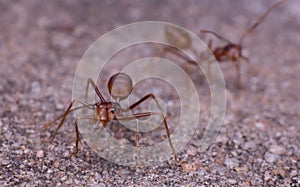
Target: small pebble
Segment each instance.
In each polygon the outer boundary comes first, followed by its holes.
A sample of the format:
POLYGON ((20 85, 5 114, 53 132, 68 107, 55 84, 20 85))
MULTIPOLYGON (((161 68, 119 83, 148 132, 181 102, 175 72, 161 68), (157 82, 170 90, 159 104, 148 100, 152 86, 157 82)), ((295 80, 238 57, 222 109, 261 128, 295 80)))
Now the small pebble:
POLYGON ((274 169, 270 172, 274 175, 280 175, 283 179, 286 175, 286 173, 284 169, 280 168, 276 169, 274 169))
POLYGON ((254 142, 252 141, 248 141, 250 142, 246 142, 244 146, 244 149, 248 150, 249 149, 254 149, 256 146, 254 142))
POLYGON ((70 152, 67 150, 63 153, 63 157, 67 158, 68 157, 70 156, 70 152))
POLYGON ((227 181, 231 184, 236 184, 238 182, 234 179, 230 179, 227 181))
POLYGON ((242 166, 244 167, 236 167, 235 170, 239 173, 244 173, 248 172, 249 168, 246 166, 242 166))
POLYGON ((39 159, 40 158, 44 157, 44 151, 43 150, 39 150, 39 152, 38 150, 36 155, 39 159))
POLYGON ((269 172, 270 171, 266 171, 264 174, 264 180, 267 181, 271 178, 271 176, 269 172))
POLYGON ((246 187, 250 187, 251 186, 251 182, 250 181, 247 181, 243 182, 241 186, 246 187))
POLYGON ((16 104, 12 104, 10 107, 10 111, 13 113, 17 112, 18 110, 18 106, 16 104))
POLYGON ((217 171, 220 175, 225 175, 225 174, 227 170, 227 168, 225 167, 219 167, 218 166, 217 171))
POLYGON ((189 146, 189 148, 187 150, 187 154, 191 156, 195 156, 197 153, 197 148, 193 146, 189 146))
POLYGON ((47 171, 48 175, 49 174, 53 173, 53 170, 49 169, 47 171))
POLYGON ((229 158, 227 157, 224 162, 225 166, 229 167, 230 168, 238 167, 239 165, 239 161, 235 158, 229 158))
POLYGON ((292 176, 292 177, 297 175, 297 170, 293 170, 290 172, 290 176, 292 176))
POLYGON ((60 164, 58 163, 60 162, 54 162, 53 166, 56 168, 58 168, 60 164))
POLYGON ((198 161, 196 161, 192 163, 188 163, 187 161, 183 161, 181 165, 183 170, 186 171, 197 171, 200 167, 200 162, 198 161))
POLYGON ((269 149, 270 152, 276 154, 281 155, 285 153, 286 151, 285 147, 275 144, 272 144, 270 148, 269 149))
POLYGON ((278 157, 278 155, 273 154, 269 152, 266 152, 264 156, 265 160, 269 163, 272 163, 276 161, 278 157))
POLYGON ((61 110, 65 108, 65 106, 61 103, 57 101, 55 103, 55 107, 57 110, 61 110))
POLYGON ((255 126, 259 129, 263 131, 267 130, 266 129, 266 128, 265 124, 261 122, 257 122, 256 124, 255 122, 255 126))
POLYGON ((4 160, 1 160, 1 164, 3 165, 7 165, 11 162, 10 161, 6 159, 2 159, 4 160))
POLYGON ((66 175, 62 177, 61 178, 62 182, 63 181, 67 180, 67 176, 66 175))
POLYGON ((30 92, 31 96, 36 96, 40 95, 41 91, 41 86, 39 82, 35 81, 31 83, 30 88, 30 92))

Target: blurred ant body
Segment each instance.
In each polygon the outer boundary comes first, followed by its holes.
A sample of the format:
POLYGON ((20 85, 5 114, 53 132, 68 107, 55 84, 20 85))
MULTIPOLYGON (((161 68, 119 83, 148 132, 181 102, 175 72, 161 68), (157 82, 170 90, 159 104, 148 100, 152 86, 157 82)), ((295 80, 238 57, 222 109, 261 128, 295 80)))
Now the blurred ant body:
MULTIPOLYGON (((226 45, 219 47, 213 48, 211 39, 208 43, 208 47, 212 52, 216 59, 219 63, 229 61, 233 62, 236 68, 236 83, 237 87, 241 87, 240 73, 241 75, 240 69, 240 65, 239 60, 243 60, 247 63, 249 63, 249 59, 242 54, 243 46, 243 42, 245 37, 258 27, 258 26, 272 10, 287 0, 281 0, 270 7, 252 26, 243 33, 239 41, 239 43, 235 43, 231 42, 223 37, 212 31, 206 30, 201 30, 200 33, 204 33, 211 34, 223 41, 227 43, 226 45)), ((183 32, 182 30, 171 27, 165 27, 165 35, 168 41, 171 45, 176 47, 182 50, 187 49, 192 50, 196 58, 200 58, 202 54, 198 54, 197 51, 193 50, 192 43, 191 39, 188 34, 183 32)), ((189 64, 197 65, 197 62, 190 57, 188 57, 174 47, 165 47, 161 53, 164 54, 168 52, 173 54, 187 62, 187 66, 189 64)), ((208 63, 209 71, 210 76, 210 63, 208 63)))
POLYGON ((246 63, 250 63, 248 58, 243 56, 242 52, 243 48, 243 42, 245 37, 256 29, 259 25, 272 10, 287 0, 281 0, 270 7, 253 25, 247 30, 243 33, 239 41, 239 43, 235 43, 231 42, 223 37, 212 31, 207 30, 203 30, 199 31, 202 33, 206 33, 214 35, 214 36, 223 41, 227 43, 225 46, 217 47, 213 49, 212 46, 212 41, 210 40, 208 44, 209 49, 211 50, 217 61, 221 63, 221 62, 230 61, 234 63, 236 68, 236 72, 237 80, 236 85, 237 83, 237 87, 241 87, 241 82, 240 73, 241 75, 240 69, 240 65, 239 61, 243 59, 246 63))

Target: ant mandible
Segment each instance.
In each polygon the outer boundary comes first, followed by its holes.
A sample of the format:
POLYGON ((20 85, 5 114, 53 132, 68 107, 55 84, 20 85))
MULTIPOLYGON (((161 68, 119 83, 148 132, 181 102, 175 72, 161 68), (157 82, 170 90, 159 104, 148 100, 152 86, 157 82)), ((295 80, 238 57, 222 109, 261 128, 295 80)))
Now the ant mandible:
MULTIPOLYGON (((178 162, 176 153, 173 145, 171 140, 170 133, 167 123, 166 118, 163 114, 162 110, 156 98, 152 93, 148 94, 140 99, 136 102, 131 105, 127 108, 122 108, 119 103, 119 101, 127 98, 132 91, 133 87, 132 80, 127 74, 123 73, 116 73, 109 79, 108 86, 108 90, 113 99, 117 101, 106 101, 102 95, 100 91, 92 79, 88 79, 87 83, 86 94, 86 98, 90 84, 96 93, 100 100, 93 104, 89 104, 84 102, 77 99, 74 99, 70 104, 66 111, 55 119, 42 127, 41 130, 45 130, 54 124, 57 120, 61 119, 61 121, 57 127, 51 139, 46 141, 52 141, 56 136, 58 131, 62 126, 66 118, 69 113, 82 108, 86 107, 94 111, 94 115, 90 116, 80 117, 76 118, 75 122, 76 140, 76 150, 71 156, 75 156, 78 152, 78 144, 80 140, 80 136, 78 126, 78 121, 85 119, 95 120, 101 123, 103 127, 108 123, 114 120, 131 120, 143 118, 155 115, 162 117, 164 125, 166 131, 170 146, 172 150, 174 157, 175 161, 178 162), (125 116, 124 113, 130 111, 138 106, 142 103, 148 99, 154 99, 159 108, 161 112, 147 112, 137 113, 125 116), (73 103, 79 103, 83 105, 72 109, 73 103)), ((138 161, 139 159, 139 135, 138 124, 137 122, 136 135, 136 147, 138 155, 138 161)))
POLYGON ((241 86, 241 79, 240 60, 247 62, 245 63, 249 63, 249 59, 242 54, 243 46, 243 42, 245 37, 258 27, 258 26, 272 10, 287 0, 281 0, 270 7, 253 25, 247 30, 243 33, 240 39, 238 44, 231 42, 223 37, 212 31, 207 30, 203 30, 199 31, 202 33, 206 33, 214 35, 214 36, 223 41, 227 43, 225 46, 220 47, 212 48, 212 41, 210 40, 208 44, 208 47, 212 52, 218 62, 232 61, 234 63, 236 70, 237 81, 236 84, 239 89, 241 86))

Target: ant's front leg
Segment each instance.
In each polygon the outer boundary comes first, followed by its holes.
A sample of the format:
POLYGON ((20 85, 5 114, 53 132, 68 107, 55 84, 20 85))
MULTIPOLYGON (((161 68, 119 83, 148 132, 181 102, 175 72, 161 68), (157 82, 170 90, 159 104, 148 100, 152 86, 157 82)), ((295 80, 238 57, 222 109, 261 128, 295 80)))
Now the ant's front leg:
POLYGON ((79 117, 75 120, 75 124, 73 125, 75 125, 76 137, 76 144, 75 142, 76 151, 70 155, 70 159, 72 156, 76 156, 78 152, 79 148, 78 150, 78 145, 80 141, 81 140, 79 131, 78 126, 78 122, 79 120, 88 119, 93 120, 96 118, 93 116, 89 116, 85 117, 79 117))
POLYGON ((76 110, 81 109, 85 107, 90 108, 88 109, 94 110, 93 107, 93 105, 85 103, 85 102, 75 99, 70 103, 70 104, 65 112, 61 115, 56 118, 52 121, 40 128, 40 130, 44 130, 50 128, 53 124, 54 126, 55 122, 62 118, 61 122, 60 122, 50 140, 45 140, 48 142, 52 141, 56 136, 58 131, 62 126, 65 120, 69 113, 70 113, 76 110), (72 109, 72 106, 77 102, 83 105, 78 107, 72 109))
MULTIPOLYGON (((44 130, 50 127, 55 124, 55 122, 62 118, 61 122, 59 124, 56 128, 53 134, 50 139, 44 140, 45 142, 49 142, 53 141, 57 134, 59 130, 62 126, 63 125, 65 120, 69 113, 70 113, 76 110, 81 109, 85 107, 89 108, 89 109, 93 110, 93 105, 89 104, 86 103, 79 100, 73 100, 70 104, 67 109, 63 114, 59 116, 55 119, 42 127, 41 130, 44 130), (78 107, 72 109, 72 106, 77 102, 83 105, 78 107)), ((78 143, 80 140, 79 132, 77 122, 80 119, 76 119, 75 123, 76 139, 76 152, 69 157, 71 157, 76 155, 78 151, 78 143)))

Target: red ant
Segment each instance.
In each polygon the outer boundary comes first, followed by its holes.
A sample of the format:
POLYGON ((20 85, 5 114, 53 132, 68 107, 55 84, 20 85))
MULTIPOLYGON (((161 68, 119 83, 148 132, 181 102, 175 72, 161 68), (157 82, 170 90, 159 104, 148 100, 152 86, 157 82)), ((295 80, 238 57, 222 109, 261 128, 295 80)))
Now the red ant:
POLYGON ((212 48, 212 41, 210 40, 208 44, 209 49, 210 49, 218 62, 222 62, 230 60, 231 61, 235 64, 237 75, 237 87, 241 87, 240 69, 240 65, 239 61, 243 59, 246 63, 250 63, 248 58, 243 56, 242 51, 243 47, 243 42, 245 37, 258 27, 258 26, 272 10, 287 0, 281 0, 270 7, 253 25, 247 30, 243 33, 240 39, 238 44, 230 42, 230 41, 212 31, 204 30, 199 31, 202 33, 207 33, 212 34, 219 39, 227 43, 225 46, 220 47, 212 48))
MULTIPOLYGON (((52 141, 56 136, 58 131, 62 126, 68 114, 76 110, 81 109, 85 107, 89 109, 94 111, 94 115, 90 116, 80 117, 76 118, 75 122, 76 140, 76 151, 70 156, 75 156, 78 152, 78 144, 80 140, 80 136, 78 126, 78 121, 85 119, 95 120, 101 123, 103 127, 108 123, 114 120, 131 120, 143 118, 155 115, 161 116, 162 118, 169 142, 171 148, 174 156, 175 161, 178 162, 176 153, 170 137, 170 132, 167 124, 166 117, 163 115, 162 110, 156 98, 152 93, 148 94, 127 108, 122 108, 119 103, 119 101, 127 98, 132 91, 133 87, 132 83, 132 79, 126 74, 122 73, 112 75, 108 83, 108 90, 110 94, 116 101, 106 101, 102 95, 100 91, 92 79, 88 79, 87 83, 86 94, 86 98, 88 90, 90 84, 93 88, 100 100, 93 104, 88 104, 82 101, 76 99, 72 101, 67 109, 63 114, 59 116, 49 123, 43 126, 40 130, 45 130, 54 124, 57 120, 61 119, 61 121, 57 127, 51 139, 47 141, 52 141), (147 112, 137 113, 125 116, 124 113, 132 110, 148 99, 150 99, 153 98, 161 111, 162 112, 147 112), (72 109, 73 103, 79 103, 83 105, 72 109)), ((139 133, 138 122, 136 125, 136 147, 138 155, 138 161, 139 159, 139 133)))
MULTIPOLYGON (((230 42, 230 41, 212 31, 204 30, 199 31, 202 33, 207 33, 212 34, 221 40, 227 43, 225 46, 220 47, 212 48, 212 41, 210 40, 208 44, 208 47, 212 52, 218 62, 231 61, 235 64, 236 69, 237 73, 237 87, 241 87, 240 74, 240 67, 239 60, 243 60, 249 63, 249 59, 243 56, 242 51, 243 47, 243 41, 245 37, 258 27, 258 26, 272 10, 287 0, 281 0, 273 5, 247 30, 242 35, 240 39, 238 44, 230 42)), ((202 55, 197 53, 192 47, 192 41, 190 37, 187 33, 180 29, 175 27, 165 27, 165 35, 168 42, 173 46, 175 46, 180 49, 188 49, 192 50, 197 59, 202 55)), ((162 54, 169 52, 184 60, 189 64, 198 65, 192 58, 186 56, 174 47, 165 47, 162 52, 162 54)), ((208 71, 208 75, 212 72, 208 71)), ((210 71, 210 63, 209 66, 210 71)))

